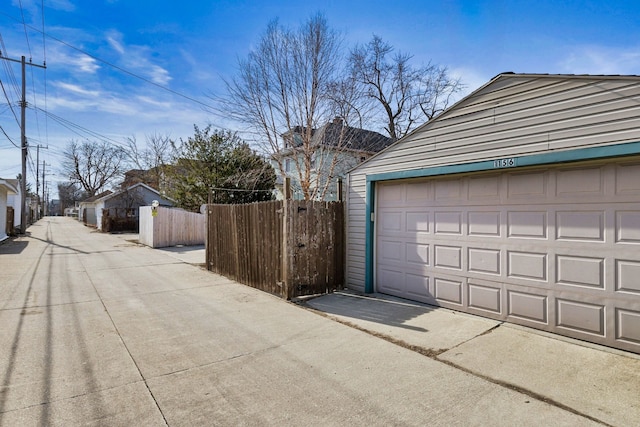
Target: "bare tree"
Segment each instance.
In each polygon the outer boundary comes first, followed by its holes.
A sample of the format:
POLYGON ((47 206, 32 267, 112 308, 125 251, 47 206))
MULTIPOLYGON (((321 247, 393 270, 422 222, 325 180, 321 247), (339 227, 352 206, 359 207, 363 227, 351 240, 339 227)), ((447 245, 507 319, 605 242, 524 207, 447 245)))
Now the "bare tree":
POLYGON ((126 167, 128 156, 127 152, 121 147, 111 145, 106 142, 92 142, 88 141, 82 142, 70 141, 63 153, 62 172, 69 177, 70 182, 80 184, 88 197, 95 195, 122 175, 126 167))
POLYGON ((61 209, 64 213, 64 209, 70 207, 74 207, 76 202, 78 202, 86 198, 82 189, 77 183, 69 182, 62 182, 57 185, 58 189, 58 193, 61 205, 61 209))
MULTIPOLYGON (((304 198, 308 200, 324 194, 330 182, 318 179, 313 172, 313 165, 316 158, 323 158, 321 151, 326 148, 313 137, 316 129, 327 123, 337 115, 347 122, 351 111, 348 107, 339 112, 333 99, 336 93, 331 84, 337 80, 338 67, 341 62, 340 38, 338 34, 329 28, 324 17, 319 14, 312 17, 296 30, 285 29, 276 21, 271 22, 254 50, 243 60, 239 60, 239 75, 227 82, 228 98, 224 101, 225 111, 235 119, 249 126, 256 136, 260 144, 274 159, 281 176, 286 176, 291 171, 286 165, 293 163, 297 184, 304 198)), ((335 156, 324 166, 327 174, 331 176, 339 157, 335 156)), ((339 141, 332 146, 333 151, 340 146, 339 141)))
POLYGON ((164 182, 166 165, 170 164, 173 156, 173 149, 172 142, 169 135, 152 134, 145 136, 146 143, 142 148, 139 144, 134 136, 127 139, 129 158, 132 164, 149 177, 154 184, 152 187, 157 187, 156 189, 164 193, 164 182))
POLYGON ((463 89, 460 79, 451 78, 446 68, 431 64, 416 68, 411 65, 412 56, 400 52, 393 54, 394 48, 375 34, 368 44, 355 47, 351 52, 349 62, 352 75, 371 102, 370 106, 376 116, 382 117, 384 129, 393 140, 397 140, 411 131, 416 125, 431 119, 448 107, 453 95, 463 89))

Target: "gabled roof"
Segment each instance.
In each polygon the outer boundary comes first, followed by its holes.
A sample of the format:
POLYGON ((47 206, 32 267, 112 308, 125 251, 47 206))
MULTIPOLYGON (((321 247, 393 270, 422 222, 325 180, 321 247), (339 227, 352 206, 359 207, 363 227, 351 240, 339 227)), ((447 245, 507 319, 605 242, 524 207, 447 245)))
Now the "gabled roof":
POLYGON ((102 201, 105 201, 118 196, 134 189, 138 187, 144 188, 145 189, 156 194, 160 197, 162 197, 160 193, 156 190, 149 186, 143 183, 137 183, 133 185, 124 189, 107 195, 99 199, 102 201))
POLYGON ((329 123, 317 130, 314 135, 314 139, 319 143, 326 146, 337 146, 348 149, 373 153, 380 151, 392 143, 392 139, 376 132, 364 129, 351 127, 336 121, 329 123))
MULTIPOLYGON (((312 129, 312 143, 315 145, 321 145, 329 147, 338 147, 342 149, 361 151, 372 153, 378 152, 391 144, 392 139, 376 132, 364 129, 352 127, 344 124, 341 118, 337 118, 317 129, 312 129)), ((303 145, 299 135, 305 131, 305 127, 297 126, 282 135, 291 138, 295 147, 303 145)))
POLYGON ((105 191, 100 193, 86 199, 80 202, 81 203, 92 203, 96 201, 113 193, 112 191, 108 190, 105 191))
POLYGON ((419 132, 423 132, 431 127, 435 124, 453 114, 458 110, 465 106, 473 104, 478 96, 488 92, 499 91, 509 80, 518 79, 541 79, 590 80, 627 80, 636 82, 640 82, 640 75, 620 75, 556 74, 520 73, 508 72, 504 72, 497 75, 483 85, 452 105, 437 116, 418 127, 400 139, 389 145, 379 152, 359 164, 348 172, 349 173, 354 170, 363 167, 383 153, 411 138, 419 132))

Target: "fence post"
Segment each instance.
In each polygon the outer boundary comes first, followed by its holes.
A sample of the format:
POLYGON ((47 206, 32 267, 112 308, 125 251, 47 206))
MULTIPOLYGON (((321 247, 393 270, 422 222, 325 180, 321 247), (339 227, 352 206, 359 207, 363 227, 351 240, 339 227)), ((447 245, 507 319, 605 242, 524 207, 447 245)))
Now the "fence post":
POLYGON ((343 201, 343 182, 342 178, 339 177, 337 181, 337 199, 340 203, 341 202, 343 201))
POLYGON ((289 261, 288 228, 290 219, 288 210, 291 196, 291 182, 289 177, 286 177, 284 184, 283 216, 282 250, 282 274, 283 294, 284 298, 288 300, 290 295, 289 282, 290 282, 289 271, 289 261))

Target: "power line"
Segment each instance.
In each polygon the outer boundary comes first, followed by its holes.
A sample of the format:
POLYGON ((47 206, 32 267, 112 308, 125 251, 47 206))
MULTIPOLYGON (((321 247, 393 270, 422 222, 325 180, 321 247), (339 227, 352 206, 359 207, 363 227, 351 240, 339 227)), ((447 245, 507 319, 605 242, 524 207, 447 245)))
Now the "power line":
POLYGON ((44 113, 48 117, 49 117, 77 135, 84 138, 88 135, 94 138, 110 142, 123 147, 127 146, 122 142, 117 141, 99 133, 91 130, 75 123, 69 120, 63 118, 53 113, 49 112, 37 107, 34 107, 38 110, 44 113))
POLYGON ((28 35, 27 30, 27 26, 25 20, 24 13, 24 9, 22 4, 22 0, 19 0, 19 5, 21 13, 22 21, 23 26, 26 40, 30 56, 30 62, 32 58, 32 53, 28 35))
MULTIPOLYGON (((210 109, 215 109, 214 107, 201 101, 155 82, 109 62, 98 57, 86 51, 74 46, 67 42, 29 25, 25 24, 29 28, 40 33, 49 38, 81 53, 102 63, 140 80, 171 93, 196 103, 210 109)), ((0 11, 0 14, 19 22, 17 19, 6 13, 0 11)))
POLYGON ((20 148, 9 136, 1 125, 0 124, 0 129, 5 136, 15 147, 16 148, 20 148))

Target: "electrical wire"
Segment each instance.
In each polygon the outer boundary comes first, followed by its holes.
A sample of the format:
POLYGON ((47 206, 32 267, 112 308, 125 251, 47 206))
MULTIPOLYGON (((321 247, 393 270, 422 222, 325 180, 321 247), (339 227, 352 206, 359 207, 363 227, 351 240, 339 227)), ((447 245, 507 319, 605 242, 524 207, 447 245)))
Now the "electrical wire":
POLYGON ((24 13, 24 9, 22 4, 22 0, 19 0, 19 6, 21 13, 23 27, 28 48, 30 57, 30 62, 32 59, 32 53, 28 35, 27 30, 27 26, 25 20, 24 13))
POLYGON ((19 120, 15 111, 13 107, 12 102, 9 98, 4 86, 4 85, 1 79, 0 82, 0 87, 1 87, 7 101, 9 107, 12 112, 18 126, 20 126, 20 120, 19 120))
POLYGON ((11 143, 14 147, 19 149, 21 147, 15 143, 9 136, 1 125, 0 126, 0 130, 11 143))
MULTIPOLYGON (((209 109, 214 109, 214 107, 201 101, 189 96, 176 91, 168 87, 162 85, 114 64, 100 58, 90 53, 54 36, 27 24, 24 24, 34 31, 36 31, 53 40, 85 55, 117 70, 166 91, 183 98, 191 101, 209 109)), ((4 12, 0 11, 0 14, 19 22, 16 18, 4 12)))
POLYGON ((40 108, 36 108, 41 111, 45 114, 45 115, 79 136, 86 138, 86 135, 102 140, 106 142, 110 142, 123 147, 128 147, 125 143, 115 140, 99 133, 91 130, 55 114, 44 110, 40 108))

